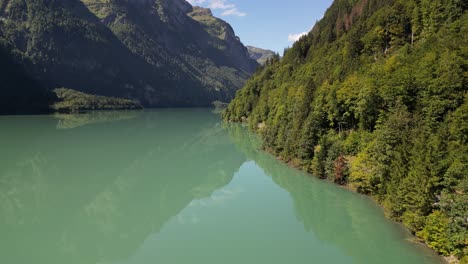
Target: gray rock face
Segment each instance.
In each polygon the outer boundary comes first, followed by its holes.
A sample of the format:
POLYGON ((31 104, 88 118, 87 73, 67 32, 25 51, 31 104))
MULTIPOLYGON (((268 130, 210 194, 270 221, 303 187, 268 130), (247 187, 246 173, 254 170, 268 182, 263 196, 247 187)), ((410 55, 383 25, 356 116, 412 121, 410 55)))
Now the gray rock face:
POLYGON ((199 22, 203 27, 213 38, 208 44, 215 48, 221 48, 225 54, 234 63, 239 67, 249 72, 254 72, 258 65, 251 59, 247 60, 245 58, 250 56, 248 50, 236 35, 232 27, 225 21, 213 16, 211 10, 207 8, 195 7, 189 15, 192 19, 199 22))
POLYGON ((247 47, 250 57, 251 58, 257 61, 259 64, 264 65, 268 59, 272 58, 275 54, 276 53, 272 51, 250 46, 247 46, 247 47))

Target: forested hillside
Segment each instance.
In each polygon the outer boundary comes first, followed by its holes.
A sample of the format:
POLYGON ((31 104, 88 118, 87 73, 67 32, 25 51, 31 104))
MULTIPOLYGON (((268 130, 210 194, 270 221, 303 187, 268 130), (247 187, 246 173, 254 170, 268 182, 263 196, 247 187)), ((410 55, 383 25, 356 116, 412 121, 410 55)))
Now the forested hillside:
POLYGON ((10 52, 18 55, 15 62, 21 65, 30 77, 47 89, 64 87, 91 94, 120 97, 137 100, 146 106, 199 106, 210 105, 213 100, 227 101, 233 98, 235 91, 244 85, 246 80, 258 65, 250 58, 247 50, 236 36, 231 27, 224 21, 214 18, 210 12, 206 12, 196 17, 192 14, 197 10, 184 0, 66 0, 0 0, 0 44, 10 52), (209 19, 218 21, 214 26, 223 31, 222 35, 213 35, 210 26, 202 22, 209 19))
POLYGON ((383 205, 391 218, 402 222, 414 233, 440 254, 456 256, 466 264, 468 251, 468 91, 467 87, 468 47, 468 27, 467 2, 462 0, 335 0, 324 16, 307 36, 302 37, 280 60, 278 56, 268 61, 265 67, 259 69, 224 112, 224 119, 231 121, 247 121, 250 127, 262 135, 265 149, 319 177, 326 178, 372 196, 383 205))
POLYGON ((51 106, 52 110, 62 113, 67 112, 79 112, 97 110, 129 110, 142 109, 142 106, 136 102, 132 100, 120 98, 99 96, 87 94, 64 88, 59 88, 52 91, 56 96, 58 100, 51 106))

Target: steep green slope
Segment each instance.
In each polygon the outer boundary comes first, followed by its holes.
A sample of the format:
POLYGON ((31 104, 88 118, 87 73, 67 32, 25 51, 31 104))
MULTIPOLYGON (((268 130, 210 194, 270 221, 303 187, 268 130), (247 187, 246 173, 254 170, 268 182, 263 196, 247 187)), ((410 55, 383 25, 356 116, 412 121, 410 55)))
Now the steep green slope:
POLYGON ((67 87, 85 92, 94 93, 105 95, 131 96, 129 89, 124 90, 123 85, 137 85, 136 69, 145 70, 144 64, 134 59, 132 55, 105 26, 101 25, 98 19, 93 16, 79 1, 35 0, 20 1, 16 0, 2 0, 0 12, 2 22, 0 26, 0 38, 9 44, 13 51, 28 59, 30 63, 23 63, 30 74, 47 88, 67 87))
POLYGON ((92 94, 122 97, 137 100, 146 106, 187 106, 208 105, 214 100, 230 100, 257 66, 256 62, 249 58, 247 50, 231 31, 228 39, 220 40, 206 31, 203 25, 188 15, 193 10, 192 6, 183 0, 125 0, 113 1, 91 0, 0 0, 0 39, 11 47, 14 52, 20 54, 31 62, 24 65, 28 73, 49 89, 65 87, 92 94), (215 39, 227 47, 234 46, 231 53, 211 44, 215 39))
POLYGON ((360 192, 373 196, 385 207, 390 217, 402 222, 429 245, 443 255, 455 255, 462 258, 468 254, 468 166, 468 104, 467 100, 468 32, 467 3, 461 0, 413 1, 390 0, 336 0, 310 33, 298 41, 285 54, 283 59, 276 58, 253 76, 224 113, 225 120, 248 121, 250 128, 263 135, 265 148, 284 159, 322 178, 327 178, 341 184, 346 184, 360 192))

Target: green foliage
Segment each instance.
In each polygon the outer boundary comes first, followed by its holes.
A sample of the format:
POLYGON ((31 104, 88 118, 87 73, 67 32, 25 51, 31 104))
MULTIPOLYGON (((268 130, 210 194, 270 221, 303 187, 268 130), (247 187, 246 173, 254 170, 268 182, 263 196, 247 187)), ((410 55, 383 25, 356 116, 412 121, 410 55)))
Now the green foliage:
POLYGON ((460 261, 460 264, 468 264, 468 256, 463 257, 460 261))
POLYGON ((442 212, 438 211, 434 211, 434 212, 430 214, 427 218, 424 228, 420 232, 416 233, 421 237, 427 242, 429 246, 437 251, 442 254, 447 255, 451 253, 451 251, 447 231, 449 224, 449 220, 442 212))
POLYGON ((55 111, 62 112, 73 112, 89 110, 123 110, 142 109, 142 106, 137 102, 132 100, 112 97, 108 97, 92 95, 86 94, 69 89, 64 88, 60 88, 53 91, 56 95, 59 100, 53 104, 52 107, 55 111))
POLYGON ((346 184, 360 192, 374 196, 384 206, 390 217, 402 222, 413 232, 427 241, 429 245, 444 255, 455 255, 461 258, 467 254, 468 228, 467 184, 468 174, 468 95, 467 79, 468 57, 468 16, 465 2, 460 0, 437 1, 421 0, 402 1, 366 0, 356 1, 336 0, 323 18, 308 35, 297 41, 291 49, 286 50, 283 59, 270 63, 257 71, 224 112, 225 119, 232 121, 247 121, 251 129, 259 131, 264 140, 264 147, 286 161, 293 161, 320 178, 327 178, 341 184, 346 184))

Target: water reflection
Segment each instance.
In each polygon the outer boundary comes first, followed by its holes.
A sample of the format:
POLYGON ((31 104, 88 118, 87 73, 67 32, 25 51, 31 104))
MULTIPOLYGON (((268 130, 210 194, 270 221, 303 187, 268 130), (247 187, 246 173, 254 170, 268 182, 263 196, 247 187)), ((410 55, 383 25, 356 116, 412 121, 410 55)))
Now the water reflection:
POLYGON ((265 174, 271 177, 274 182, 289 193, 294 203, 294 208, 298 221, 302 222, 304 229, 322 241, 337 247, 348 256, 352 257, 353 263, 406 263, 410 264, 419 263, 442 263, 441 259, 424 246, 409 241, 410 234, 400 226, 385 218, 380 208, 369 199, 331 184, 314 178, 304 173, 290 168, 265 152, 261 151, 261 141, 257 136, 248 132, 246 128, 236 124, 225 124, 226 129, 240 151, 264 170, 265 174))
POLYGON ((9 264, 24 263, 100 263, 129 258, 151 233, 158 232, 167 221, 189 205, 193 199, 207 197, 230 182, 234 174, 245 160, 245 155, 237 150, 220 124, 219 117, 204 110, 171 110, 170 115, 161 111, 136 113, 116 112, 111 115, 67 116, 58 128, 75 128, 70 130, 56 129, 56 117, 0 117, 0 124, 0 211, 0 262, 9 264))
POLYGON ((341 263, 439 263, 439 259, 432 254, 405 240, 408 236, 402 229, 385 219, 380 209, 367 199, 290 168, 260 150, 261 144, 259 138, 237 124, 222 124, 219 117, 208 110, 172 110, 144 112, 117 112, 110 115, 68 116, 62 120, 79 120, 57 127, 57 118, 52 116, 34 116, 0 117, 0 235, 0 263, 16 264, 33 263, 43 264, 82 263, 151 263, 159 259, 161 263, 341 263))
POLYGON ((64 114, 58 113, 53 115, 54 118, 57 119, 57 129, 70 129, 86 125, 98 123, 103 123, 131 119, 136 117, 144 111, 92 111, 90 112, 86 112, 79 114, 64 114))

